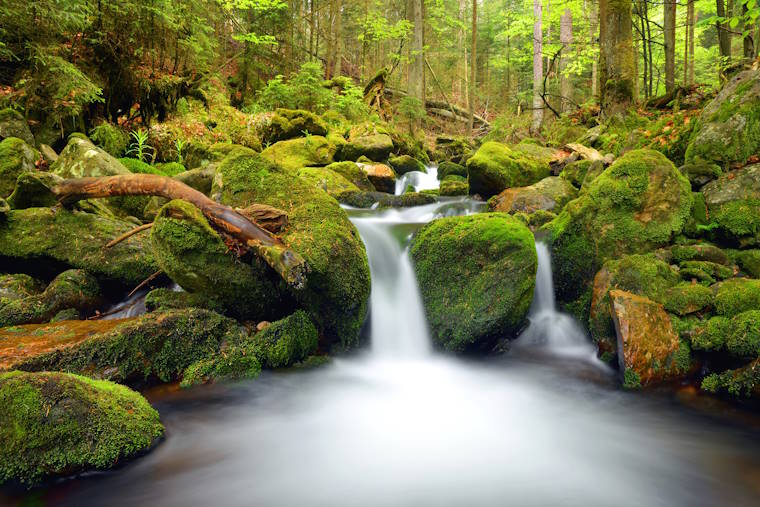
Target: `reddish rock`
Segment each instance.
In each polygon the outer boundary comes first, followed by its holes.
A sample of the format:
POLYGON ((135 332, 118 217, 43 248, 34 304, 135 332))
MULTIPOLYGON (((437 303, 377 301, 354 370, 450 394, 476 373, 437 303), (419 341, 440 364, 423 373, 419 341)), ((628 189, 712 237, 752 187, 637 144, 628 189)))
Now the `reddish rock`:
POLYGON ((384 164, 368 164, 358 162, 357 164, 367 176, 370 181, 377 190, 381 192, 391 193, 391 194, 395 192, 396 175, 392 168, 384 164))

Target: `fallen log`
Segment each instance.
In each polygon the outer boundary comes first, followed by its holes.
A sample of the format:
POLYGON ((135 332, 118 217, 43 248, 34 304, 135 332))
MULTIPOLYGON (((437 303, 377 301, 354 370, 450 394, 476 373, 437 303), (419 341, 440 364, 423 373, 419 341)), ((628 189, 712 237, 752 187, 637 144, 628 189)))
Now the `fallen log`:
MULTIPOLYGON (((446 102, 433 99, 425 98, 425 106, 427 110, 435 109, 437 110, 434 114, 441 116, 447 116, 445 115, 440 115, 440 110, 444 110, 448 109, 452 112, 459 116, 465 117, 469 119, 469 111, 453 104, 446 103, 446 102)), ((390 97, 403 97, 407 95, 407 93, 401 90, 385 87, 383 92, 390 97)), ((483 127, 490 128, 490 123, 484 118, 478 115, 474 115, 474 120, 476 124, 481 124, 483 127)))
POLYGON ((50 189, 63 205, 83 199, 122 196, 159 196, 164 198, 185 200, 198 208, 212 225, 252 249, 290 285, 296 288, 301 288, 305 285, 308 266, 305 260, 280 240, 239 212, 230 207, 217 203, 202 193, 178 181, 168 177, 148 174, 133 174, 127 175, 70 179, 64 180, 50 189))

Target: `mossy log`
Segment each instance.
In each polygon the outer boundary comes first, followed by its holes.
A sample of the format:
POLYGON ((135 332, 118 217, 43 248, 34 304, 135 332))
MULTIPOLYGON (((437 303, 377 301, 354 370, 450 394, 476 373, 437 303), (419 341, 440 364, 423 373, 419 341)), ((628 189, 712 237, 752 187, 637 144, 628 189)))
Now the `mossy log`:
POLYGON ((168 177, 148 174, 132 174, 115 176, 68 179, 54 186, 51 190, 64 204, 83 199, 122 196, 146 195, 185 200, 197 207, 214 226, 252 249, 290 285, 296 288, 301 288, 305 285, 308 266, 302 256, 292 250, 280 240, 252 221, 248 217, 232 208, 218 203, 196 190, 180 182, 168 177))

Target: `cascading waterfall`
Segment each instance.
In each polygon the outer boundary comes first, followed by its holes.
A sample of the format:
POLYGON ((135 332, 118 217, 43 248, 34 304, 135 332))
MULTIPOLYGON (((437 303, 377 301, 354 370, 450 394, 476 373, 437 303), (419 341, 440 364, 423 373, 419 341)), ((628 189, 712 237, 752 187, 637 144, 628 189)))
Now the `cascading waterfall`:
POLYGON ((438 171, 437 165, 427 165, 426 172, 416 171, 408 172, 397 179, 395 189, 395 195, 400 195, 404 193, 408 186, 412 186, 416 192, 427 190, 435 189, 439 188, 439 183, 437 175, 438 171))

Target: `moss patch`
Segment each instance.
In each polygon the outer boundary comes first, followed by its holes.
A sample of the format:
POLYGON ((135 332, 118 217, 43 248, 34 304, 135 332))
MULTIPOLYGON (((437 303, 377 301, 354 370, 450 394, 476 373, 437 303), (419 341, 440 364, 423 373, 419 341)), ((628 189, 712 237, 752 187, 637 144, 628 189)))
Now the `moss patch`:
POLYGON ((468 179, 471 194, 478 194, 484 197, 489 197, 499 193, 507 188, 528 186, 544 178, 549 176, 549 165, 531 156, 512 149, 508 146, 497 142, 485 142, 467 162, 468 179))

